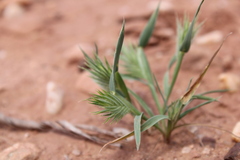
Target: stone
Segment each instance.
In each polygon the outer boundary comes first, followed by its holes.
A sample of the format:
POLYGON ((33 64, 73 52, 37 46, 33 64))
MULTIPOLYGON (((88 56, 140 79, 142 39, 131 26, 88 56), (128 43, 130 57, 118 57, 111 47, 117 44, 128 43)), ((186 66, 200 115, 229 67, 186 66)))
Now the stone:
POLYGON ((17 3, 11 3, 6 6, 5 7, 3 10, 3 14, 2 12, 4 18, 9 19, 16 18, 23 15, 25 13, 25 9, 21 4, 17 3))
POLYGON ((95 50, 94 46, 87 43, 80 43, 78 44, 73 46, 68 49, 65 50, 63 54, 64 58, 66 59, 68 64, 78 64, 82 62, 80 61, 84 61, 84 55, 81 50, 81 49, 91 57, 92 55, 93 57, 93 53, 95 50))
POLYGON ((233 141, 238 142, 240 142, 240 121, 238 122, 237 122, 232 132, 234 135, 237 135, 235 136, 232 135, 232 137, 233 141), (236 137, 237 136, 239 137, 236 137))
POLYGON ((236 143, 228 152, 224 157, 224 160, 240 160, 240 143, 236 143))
POLYGON ((230 92, 235 92, 239 90, 240 84, 240 80, 239 76, 236 75, 231 73, 223 73, 219 75, 220 85, 220 86, 222 89, 226 89, 230 92))
MULTIPOLYGON (((36 31, 38 31, 42 29, 42 27, 44 27, 43 23, 43 19, 42 17, 36 18, 37 17, 30 15, 32 14, 26 14, 26 15, 9 20, 5 20, 4 23, 6 24, 2 26, 4 30, 11 32, 15 34, 24 35, 28 35, 36 31)), ((34 35, 33 36, 32 34, 33 38, 35 38, 34 35)))
POLYGON ((77 149, 74 149, 72 152, 72 154, 76 156, 80 156, 81 155, 81 151, 77 149))
POLYGON ((40 154, 40 150, 35 144, 31 143, 17 143, 5 149, 1 152, 0 153, 0 159, 3 160, 37 160, 40 154))
POLYGON ((46 105, 46 109, 47 113, 52 114, 52 115, 56 114, 62 109, 63 103, 63 97, 64 93, 62 89, 53 82, 48 82, 46 88, 47 92, 46 105))
POLYGON ((200 45, 204 45, 209 44, 221 42, 223 39, 223 34, 219 31, 214 31, 210 32, 206 34, 196 38, 195 42, 200 45))
POLYGON ((195 146, 192 145, 188 145, 190 146, 186 146, 182 148, 181 153, 184 154, 190 153, 190 152, 193 148, 195 146))
POLYGON ((201 138, 201 141, 204 146, 208 145, 209 147, 214 148, 215 148, 216 140, 214 138, 205 136, 201 138))
POLYGON ((202 152, 202 154, 206 155, 210 155, 211 153, 211 149, 207 147, 205 147, 202 152))
POLYGON ((90 73, 86 71, 84 72, 82 72, 77 80, 76 84, 76 88, 80 91, 87 94, 91 94, 95 93, 99 90, 101 89, 98 85, 98 84, 94 82, 94 80, 90 78, 90 73))

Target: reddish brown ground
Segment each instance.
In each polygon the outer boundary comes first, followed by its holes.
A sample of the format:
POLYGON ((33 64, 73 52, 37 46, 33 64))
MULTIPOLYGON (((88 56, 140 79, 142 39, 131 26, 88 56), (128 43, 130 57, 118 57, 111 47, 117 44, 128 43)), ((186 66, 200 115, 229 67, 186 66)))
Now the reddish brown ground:
MULTIPOLYGON (((100 54, 112 59, 111 55, 115 45, 121 25, 122 17, 121 12, 127 9, 126 27, 136 23, 142 29, 142 23, 146 22, 145 16, 149 16, 148 1, 128 0, 115 1, 109 0, 99 0, 95 1, 85 0, 74 1, 62 0, 38 0, 31 4, 24 15, 18 18, 7 20, 2 17, 0 19, 0 49, 6 51, 6 58, 0 58, 0 112, 13 117, 24 119, 40 121, 45 120, 66 120, 75 124, 84 124, 95 125, 102 128, 111 129, 116 126, 132 129, 132 119, 128 117, 116 124, 103 124, 104 120, 101 116, 95 116, 90 112, 97 111, 97 107, 88 104, 83 100, 90 96, 80 91, 75 86, 80 73, 77 64, 69 65, 64 55, 65 51, 77 44, 86 43, 92 44, 96 42, 99 46, 100 54), (47 114, 45 110, 46 84, 50 81, 54 81, 62 87, 65 93, 63 110, 58 114, 54 116, 47 114)), ((44 160, 52 159, 57 160, 64 159, 65 154, 74 160, 79 159, 85 160, 96 159, 136 160, 143 159, 153 160, 158 159, 170 160, 175 159, 179 160, 194 159, 213 160, 222 159, 232 145, 231 135, 218 130, 200 127, 197 134, 216 139, 216 147, 207 155, 202 153, 203 149, 195 135, 191 134, 188 128, 182 128, 173 133, 171 145, 164 144, 160 135, 155 131, 151 135, 144 133, 140 150, 136 151, 134 141, 123 144, 123 149, 107 148, 99 155, 101 146, 82 139, 76 139, 66 136, 53 133, 39 133, 35 131, 18 131, 5 128, 0 129, 0 151, 18 142, 31 142, 37 145, 42 152, 39 159, 44 160), (182 147, 193 145, 191 152, 186 154, 181 153, 182 147), (75 149, 79 149, 82 153, 78 158, 71 153, 75 149), (25 137, 26 133, 30 136, 25 137)), ((202 83, 199 92, 219 88, 218 75, 226 71, 237 74, 240 68, 239 46, 240 42, 239 18, 240 10, 240 1, 214 0, 206 0, 199 17, 200 21, 207 20, 199 35, 215 30, 219 30, 225 35, 230 32, 234 32, 225 43, 202 83), (226 70, 226 66, 221 63, 229 55, 232 59, 230 69, 226 70)), ((240 116, 239 105, 239 93, 223 93, 219 103, 214 103, 204 107, 192 113, 183 120, 186 122, 191 122, 211 124, 231 131, 240 116)), ((174 97, 180 96, 184 91, 190 78, 197 76, 205 65, 213 52, 218 47, 219 42, 207 45, 195 45, 185 58, 177 85, 174 91, 174 97)), ((167 63, 174 51, 175 32, 174 35, 167 38, 162 38, 153 45, 146 48, 146 52, 152 68, 160 82, 167 63)), ((158 24, 158 30, 165 29, 175 29, 175 15, 182 17, 184 12, 189 13, 192 17, 200 1, 180 0, 171 0, 175 10, 160 13, 158 24)), ((135 87, 141 95, 148 97, 148 90, 142 90, 135 87)), ((130 30, 125 39, 137 40, 130 30)))

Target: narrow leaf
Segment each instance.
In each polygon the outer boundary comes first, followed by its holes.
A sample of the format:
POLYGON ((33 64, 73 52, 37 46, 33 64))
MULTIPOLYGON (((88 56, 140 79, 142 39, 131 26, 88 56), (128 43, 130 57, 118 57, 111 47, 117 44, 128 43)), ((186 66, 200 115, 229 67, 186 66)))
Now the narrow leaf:
POLYGON ((156 115, 150 118, 145 122, 143 124, 141 127, 141 130, 142 132, 148 129, 153 126, 158 122, 164 119, 168 119, 168 116, 164 115, 156 115))
POLYGON ((141 121, 143 113, 142 113, 139 115, 135 116, 134 121, 134 134, 136 143, 136 147, 138 151, 140 146, 141 140, 141 121))
POLYGON ((116 92, 114 91, 116 91, 115 78, 115 72, 118 71, 118 67, 119 59, 120 55, 123 42, 124 38, 124 33, 125 21, 123 21, 122 28, 120 32, 120 34, 118 40, 117 45, 114 56, 114 62, 112 72, 109 83, 109 87, 110 91, 116 92))
POLYGON ((202 1, 199 6, 196 12, 192 22, 184 39, 182 44, 180 48, 180 52, 181 51, 185 53, 189 51, 191 44, 192 37, 194 33, 192 32, 194 32, 194 28, 195 22, 199 12, 204 1, 205 0, 202 0, 202 1))
POLYGON ((161 107, 158 97, 155 87, 155 84, 153 79, 153 75, 151 70, 146 56, 142 47, 138 47, 137 54, 138 58, 138 62, 140 66, 141 71, 144 78, 148 83, 148 85, 150 89, 151 93, 158 108, 160 114, 161 112, 161 107))
POLYGON ((118 138, 105 144, 101 149, 100 152, 107 146, 114 143, 119 142, 130 137, 134 135, 134 131, 133 131, 129 133, 128 134, 118 138))
POLYGON ((216 50, 214 54, 211 58, 208 64, 198 78, 195 82, 190 88, 184 95, 181 99, 182 103, 184 104, 188 103, 188 102, 192 97, 195 92, 200 84, 200 83, 203 78, 205 74, 209 68, 213 60, 221 48, 223 44, 226 39, 231 33, 227 35, 228 36, 224 38, 224 39, 217 50, 216 50))
POLYGON ((126 96, 126 98, 130 103, 131 101, 130 97, 128 91, 128 90, 125 84, 125 83, 122 78, 118 71, 115 73, 116 81, 116 82, 120 90, 124 95, 125 98, 126 96))
POLYGON ((214 93, 227 92, 229 90, 225 89, 223 90, 213 90, 201 93, 198 95, 204 95, 214 93))
POLYGON ((141 97, 136 94, 136 93, 129 89, 130 94, 134 96, 134 97, 138 102, 140 105, 148 115, 152 117, 153 115, 154 117, 153 111, 151 109, 141 97))
MULTIPOLYGON (((158 122, 164 119, 168 119, 168 116, 164 115, 157 115, 155 116, 154 116, 150 118, 145 122, 141 125, 141 132, 145 131, 156 124, 158 122)), ((100 153, 107 145, 115 143, 123 140, 134 135, 134 131, 133 131, 128 134, 114 140, 107 143, 101 148, 100 153)))
POLYGON ((182 113, 180 115, 178 120, 179 120, 188 114, 196 109, 201 107, 214 101, 216 101, 216 99, 212 99, 214 100, 210 100, 202 103, 194 107, 189 109, 182 113))
POLYGON ((169 91, 169 72, 167 71, 164 75, 163 79, 163 83, 164 91, 165 96, 167 96, 169 91))
POLYGON ((155 11, 151 16, 146 26, 142 32, 140 36, 138 46, 145 47, 147 44, 151 36, 154 29, 155 24, 158 16, 159 6, 158 4, 156 11, 155 9, 155 11))
POLYGON ((155 83, 156 86, 158 91, 161 96, 163 101, 164 101, 165 104, 166 100, 163 94, 157 81, 155 76, 153 74, 153 76, 155 83))
POLYGON ((216 99, 211 97, 200 95, 193 95, 192 98, 193 99, 207 100, 214 100, 216 99))

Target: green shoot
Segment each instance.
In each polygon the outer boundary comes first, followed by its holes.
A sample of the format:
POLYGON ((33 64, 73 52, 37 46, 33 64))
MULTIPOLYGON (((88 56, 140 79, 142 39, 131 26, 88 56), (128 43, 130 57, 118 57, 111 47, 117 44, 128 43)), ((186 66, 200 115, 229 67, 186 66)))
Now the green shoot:
POLYGON ((124 27, 125 23, 124 21, 121 29, 114 56, 113 67, 106 60, 102 61, 96 53, 92 59, 83 51, 86 61, 87 69, 91 74, 91 76, 103 89, 97 93, 92 95, 88 100, 91 103, 100 107, 102 109, 95 114, 101 114, 106 117, 106 121, 116 122, 122 119, 128 113, 134 116, 134 130, 128 134, 112 141, 103 146, 103 148, 109 144, 115 143, 134 135, 135 137, 137 151, 139 149, 141 141, 141 132, 153 127, 160 131, 164 140, 168 143, 170 142, 172 131, 179 127, 178 122, 187 115, 193 111, 201 107, 218 100, 217 99, 206 96, 206 94, 219 92, 223 92, 226 90, 217 90, 209 91, 199 94, 195 94, 195 93, 212 62, 222 46, 225 39, 213 55, 208 63, 194 83, 190 80, 186 93, 170 104, 169 101, 177 79, 184 57, 191 47, 191 42, 195 35, 199 27, 200 26, 195 26, 198 14, 204 1, 202 0, 198 8, 192 21, 185 17, 182 24, 178 19, 177 24, 177 40, 176 51, 169 63, 168 68, 163 77, 163 91, 160 87, 151 69, 143 48, 147 45, 156 24, 159 9, 158 6, 150 18, 146 26, 140 36, 138 46, 123 46, 124 36, 124 27), (154 113, 151 107, 138 95, 134 91, 127 87, 123 79, 131 79, 140 82, 148 87, 158 112, 159 113, 154 113), (186 108, 190 103, 196 99, 205 101, 188 109, 186 108), (123 62, 122 65, 126 72, 121 75, 118 71, 120 59, 123 62), (140 109, 136 108, 131 98, 134 98, 141 107, 140 109), (171 67, 175 67, 173 69, 172 77, 170 77, 171 67))

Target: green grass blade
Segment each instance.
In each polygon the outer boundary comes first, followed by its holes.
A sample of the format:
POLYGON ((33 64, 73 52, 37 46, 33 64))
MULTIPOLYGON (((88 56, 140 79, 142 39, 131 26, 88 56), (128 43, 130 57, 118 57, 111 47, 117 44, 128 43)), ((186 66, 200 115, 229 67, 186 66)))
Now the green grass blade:
POLYGON ((166 115, 156 115, 150 118, 145 122, 142 124, 141 129, 142 132, 147 130, 148 129, 153 126, 160 121, 166 119, 168 119, 168 116, 166 115))
POLYGON ((200 104, 194 107, 187 110, 180 114, 179 119, 177 120, 179 120, 188 114, 196 109, 201 107, 212 102, 216 101, 216 99, 212 99, 212 100, 207 101, 200 104))
POLYGON ((202 0, 196 12, 192 22, 188 30, 186 35, 180 48, 180 51, 185 53, 189 51, 191 45, 191 41, 194 34, 194 28, 195 22, 197 18, 199 12, 204 1, 205 0, 202 0))
POLYGON ((159 112, 160 114, 161 112, 161 107, 158 97, 155 87, 154 81, 153 79, 153 75, 151 70, 146 56, 144 52, 142 47, 138 47, 137 53, 139 65, 140 65, 140 68, 144 78, 148 83, 148 85, 150 89, 151 93, 158 108, 159 112))
POLYGON ((147 44, 151 36, 154 29, 155 24, 158 16, 159 9, 159 5, 158 4, 157 8, 151 16, 146 26, 142 32, 140 36, 138 46, 145 47, 147 44))
POLYGON ((164 91, 165 96, 167 96, 169 91, 169 71, 167 71, 164 75, 163 79, 163 83, 164 91))
POLYGON ((120 57, 121 50, 124 38, 124 33, 125 21, 123 21, 122 28, 120 32, 120 34, 118 40, 116 50, 114 56, 114 62, 112 72, 109 83, 109 87, 110 91, 116 92, 115 76, 115 72, 119 71, 118 70, 119 57, 120 57))
POLYGON ((130 96, 129 95, 128 90, 125 84, 125 83, 122 78, 120 74, 118 73, 120 72, 116 72, 115 74, 116 80, 116 84, 117 82, 118 87, 120 90, 124 95, 129 102, 131 102, 130 96))
MULTIPOLYGON (((168 116, 164 115, 158 115, 154 116, 150 118, 144 123, 141 126, 141 132, 145 131, 156 124, 157 123, 162 120, 167 119, 168 119, 168 116)), ((121 137, 109 142, 104 145, 100 151, 106 147, 107 145, 115 143, 123 140, 134 135, 134 131, 131 132, 121 137)))
POLYGON ((227 92, 229 90, 225 89, 223 90, 213 90, 201 93, 198 95, 204 95, 208 94, 215 93, 227 92))
POLYGON ((168 70, 170 70, 173 65, 176 61, 177 59, 175 54, 171 59, 168 67, 168 70))
POLYGON ((154 80, 155 82, 155 86, 156 86, 158 91, 161 96, 164 103, 165 103, 166 100, 159 85, 157 81, 155 76, 153 75, 154 80))
POLYGON ((192 101, 193 99, 206 100, 214 100, 216 99, 211 97, 200 95, 193 95, 192 97, 192 101))
POLYGON ((136 143, 136 147, 138 151, 140 146, 141 140, 141 121, 143 113, 142 113, 139 115, 135 116, 134 121, 134 134, 136 143))
POLYGON ((131 95, 133 95, 136 100, 137 100, 140 105, 148 115, 152 117, 153 115, 154 117, 153 111, 151 109, 146 103, 143 99, 134 92, 132 90, 128 89, 131 95))

